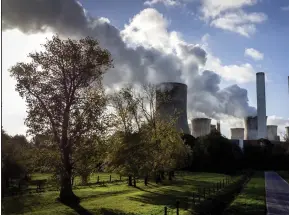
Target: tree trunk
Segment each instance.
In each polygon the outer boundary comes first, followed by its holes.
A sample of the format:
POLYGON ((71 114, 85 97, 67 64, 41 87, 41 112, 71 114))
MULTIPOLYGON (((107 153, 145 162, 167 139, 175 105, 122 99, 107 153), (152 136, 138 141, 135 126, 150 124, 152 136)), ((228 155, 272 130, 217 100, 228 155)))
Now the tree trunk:
POLYGON ((132 186, 132 176, 129 176, 128 179, 128 186, 132 186))
POLYGON ((173 178, 174 177, 175 177, 174 171, 171 172, 173 178))
POLYGON ((169 178, 170 182, 172 179, 172 171, 170 171, 168 172, 169 178))
POLYGON ((148 176, 146 175, 144 179, 144 183, 146 187, 148 184, 148 176))
POLYGON ((133 186, 136 187, 136 178, 134 176, 133 181, 133 186))
POLYGON ((163 171, 161 171, 160 174, 162 180, 166 179, 165 178, 165 172, 163 171))
POLYGON ((88 184, 88 180, 89 176, 88 174, 82 174, 81 177, 81 184, 84 186, 88 184))
MULTIPOLYGON (((61 153, 62 151, 62 159, 63 167, 60 176, 60 201, 65 204, 72 205, 79 204, 79 198, 73 193, 71 180, 72 178, 72 166, 70 160, 70 152, 68 147, 63 147, 61 153)), ((65 144, 62 144, 62 146, 65 146, 65 144)))

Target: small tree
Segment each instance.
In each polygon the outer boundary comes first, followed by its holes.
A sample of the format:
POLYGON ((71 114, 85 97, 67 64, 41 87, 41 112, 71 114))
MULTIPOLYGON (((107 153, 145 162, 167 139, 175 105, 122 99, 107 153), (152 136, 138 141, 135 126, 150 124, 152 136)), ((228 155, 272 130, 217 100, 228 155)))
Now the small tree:
POLYGON ((83 136, 90 136, 103 129, 103 124, 102 117, 105 112, 106 101, 102 84, 102 79, 104 72, 112 66, 112 61, 108 50, 101 49, 97 41, 88 37, 78 41, 69 39, 65 40, 61 40, 58 36, 54 36, 52 40, 48 40, 44 46, 44 51, 32 53, 28 55, 32 61, 29 63, 18 63, 10 69, 11 76, 15 78, 17 82, 16 89, 22 98, 23 96, 26 100, 28 115, 25 122, 29 129, 28 132, 35 134, 53 134, 54 143, 58 146, 62 164, 60 171, 61 184, 60 193, 60 200, 66 203, 72 203, 79 202, 79 200, 72 191, 71 177, 73 166, 71 160, 72 150, 75 145, 81 144, 81 140, 83 136))

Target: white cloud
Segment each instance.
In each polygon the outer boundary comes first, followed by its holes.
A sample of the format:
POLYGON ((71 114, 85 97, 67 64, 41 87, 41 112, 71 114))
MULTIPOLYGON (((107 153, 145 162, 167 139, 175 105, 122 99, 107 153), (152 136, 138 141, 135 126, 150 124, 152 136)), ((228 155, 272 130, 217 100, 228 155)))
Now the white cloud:
POLYGON ((246 48, 245 51, 244 55, 247 56, 248 56, 257 61, 259 60, 263 60, 264 56, 264 54, 257 50, 252 48, 246 48))
POLYGON ((202 0, 202 8, 201 10, 205 18, 214 18, 221 14, 222 12, 234 10, 242 8, 245 6, 251 6, 257 3, 258 0, 202 0))
POLYGON ((281 10, 284 11, 289 11, 289 5, 287 6, 285 6, 281 7, 281 10))
POLYGON ((227 30, 229 31, 238 33, 243 36, 248 37, 249 37, 256 32, 256 24, 264 22, 267 18, 266 14, 260 13, 244 13, 246 12, 239 10, 241 11, 235 12, 230 12, 220 16, 212 21, 210 25, 220 29, 227 30))
POLYGON ((11 30, 9 31, 3 32, 3 39, 2 37, 3 45, 2 49, 3 53, 2 70, 3 71, 2 75, 2 97, 3 107, 2 111, 3 128, 8 131, 10 135, 21 134, 25 134, 26 130, 26 126, 24 124, 24 119, 27 115, 25 102, 18 94, 15 90, 16 81, 9 76, 8 69, 15 64, 20 61, 26 62, 28 60, 27 55, 30 52, 37 50, 42 47, 38 45, 45 43, 45 39, 50 37, 53 35, 48 33, 44 34, 40 34, 26 35, 17 30, 11 30))
POLYGON ((148 0, 144 2, 145 5, 152 6, 156 4, 161 3, 165 5, 166 6, 179 6, 180 4, 181 3, 177 0, 148 0))
POLYGON ((201 19, 205 21, 214 27, 229 31, 234 32, 246 37, 250 37, 252 35, 256 32, 256 24, 259 24, 265 21, 268 17, 263 13, 247 13, 242 9, 246 6, 251 6, 256 4, 259 0, 233 0, 235 1, 229 0, 202 0, 201 14, 202 12, 203 16, 201 19))

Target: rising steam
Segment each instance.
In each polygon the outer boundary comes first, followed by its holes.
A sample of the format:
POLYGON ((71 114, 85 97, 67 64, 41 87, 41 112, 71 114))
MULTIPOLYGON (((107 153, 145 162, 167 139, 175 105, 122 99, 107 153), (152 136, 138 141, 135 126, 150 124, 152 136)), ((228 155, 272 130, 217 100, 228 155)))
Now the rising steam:
POLYGON ((105 18, 93 18, 88 16, 81 4, 74 0, 2 0, 2 21, 3 31, 16 28, 25 33, 32 33, 44 31, 52 31, 64 36, 72 37, 91 36, 97 38, 101 45, 110 51, 114 60, 115 67, 106 73, 104 79, 105 85, 111 87, 129 82, 140 84, 149 82, 154 83, 167 81, 174 82, 180 82, 188 84, 188 112, 200 112, 206 114, 207 116, 217 118, 222 115, 227 115, 239 117, 255 114, 256 110, 248 105, 247 90, 243 89, 236 85, 221 89, 219 88, 221 77, 212 71, 200 71, 206 62, 207 52, 198 45, 189 44, 181 40, 178 32, 168 32, 167 27, 168 24, 162 15, 154 9, 149 8, 142 11, 132 19, 132 21, 121 31, 115 27, 105 18), (144 35, 150 35, 147 39, 144 35))

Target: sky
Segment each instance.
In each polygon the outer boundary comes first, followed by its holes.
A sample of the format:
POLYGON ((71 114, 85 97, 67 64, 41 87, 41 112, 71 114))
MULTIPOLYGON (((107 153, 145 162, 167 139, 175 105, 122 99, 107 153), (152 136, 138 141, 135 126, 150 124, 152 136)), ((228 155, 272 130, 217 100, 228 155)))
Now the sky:
POLYGON ((9 76, 8 69, 17 62, 28 60, 26 56, 29 52, 42 49, 39 45, 56 33, 70 37, 89 34, 100 40, 100 44, 110 50, 118 67, 108 72, 105 78, 105 84, 111 88, 122 83, 132 82, 137 83, 160 81, 174 81, 183 82, 188 85, 188 119, 199 116, 207 116, 214 119, 221 119, 222 132, 225 136, 230 137, 229 127, 242 127, 242 117, 254 112, 256 105, 256 83, 255 76, 256 72, 264 72, 266 76, 266 104, 268 119, 267 124, 278 124, 278 132, 284 133, 284 127, 289 125, 289 97, 288 86, 289 64, 288 60, 289 52, 288 36, 289 32, 289 0, 283 0, 167 0, 94 0, 82 0, 78 2, 71 0, 42 1, 43 5, 34 0, 29 5, 19 0, 3 0, 2 45, 2 125, 9 134, 25 134, 26 129, 24 122, 26 115, 25 101, 14 91, 16 82, 9 76), (91 28, 84 27, 90 23, 91 28))

